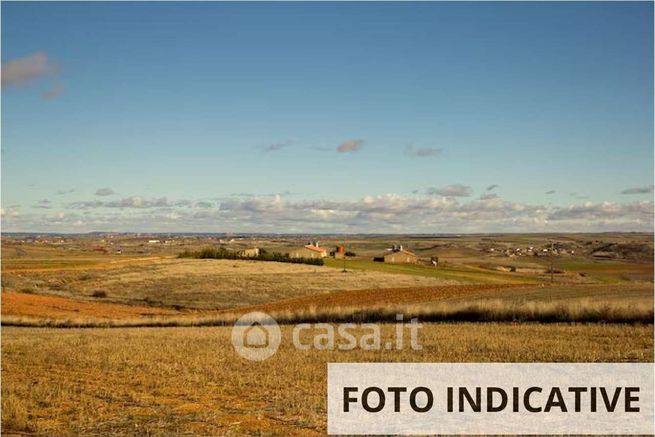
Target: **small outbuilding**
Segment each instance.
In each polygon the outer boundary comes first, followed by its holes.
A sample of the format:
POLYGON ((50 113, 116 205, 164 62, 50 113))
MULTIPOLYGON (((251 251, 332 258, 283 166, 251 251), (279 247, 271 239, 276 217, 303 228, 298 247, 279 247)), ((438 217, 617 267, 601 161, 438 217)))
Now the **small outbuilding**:
POLYGON ((345 247, 343 246, 337 246, 335 249, 334 254, 334 258, 337 259, 344 259, 345 257, 345 247))

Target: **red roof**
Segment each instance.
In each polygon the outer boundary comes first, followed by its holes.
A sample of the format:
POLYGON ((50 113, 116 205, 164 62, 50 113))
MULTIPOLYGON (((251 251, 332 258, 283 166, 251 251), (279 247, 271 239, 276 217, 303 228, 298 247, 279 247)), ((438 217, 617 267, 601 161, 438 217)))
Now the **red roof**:
POLYGON ((318 252, 326 252, 326 249, 319 247, 311 245, 306 245, 305 248, 311 250, 318 252))

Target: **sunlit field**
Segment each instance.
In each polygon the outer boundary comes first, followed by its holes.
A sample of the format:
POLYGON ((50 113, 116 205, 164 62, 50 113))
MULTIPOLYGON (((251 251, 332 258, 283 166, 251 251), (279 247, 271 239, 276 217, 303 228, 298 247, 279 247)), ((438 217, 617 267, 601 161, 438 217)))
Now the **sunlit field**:
MULTIPOLYGON (((299 351, 290 344, 291 328, 283 327, 283 344, 273 357, 263 362, 247 361, 236 354, 230 344, 230 328, 41 329, 35 328, 4 328, 2 358, 2 404, 4 432, 31 433, 42 435, 87 435, 91 434, 138 435, 194 434, 199 435, 323 435, 326 431, 325 406, 326 362, 651 362, 653 358, 652 325, 550 324, 443 323, 426 325, 418 335, 422 350, 382 351, 299 351)), ((393 326, 383 326, 382 340, 393 337, 393 326)))
MULTIPOLYGON (((387 243, 374 238, 357 240, 357 255, 344 261, 327 258, 324 266, 241 260, 213 260, 177 259, 176 251, 206 247, 208 242, 201 238, 176 240, 176 245, 141 254, 115 255, 94 252, 94 239, 71 239, 65 246, 3 243, 2 288, 2 424, 4 433, 35 435, 298 435, 324 435, 326 431, 325 392, 327 362, 653 362, 653 299, 652 264, 641 260, 600 261, 586 255, 552 259, 558 273, 548 274, 551 259, 539 257, 504 257, 475 247, 483 240, 467 237, 441 251, 439 242, 415 241, 426 257, 439 255, 439 266, 385 264, 371 260, 387 243), (296 350, 289 341, 293 323, 381 323, 383 342, 392 335, 396 313, 418 318, 423 325, 418 338, 424 349, 365 351, 296 350), (278 353, 262 363, 249 362, 236 354, 230 342, 231 326, 238 317, 249 311, 265 311, 282 323, 283 341, 278 353)), ((272 251, 294 246, 294 242, 257 241, 272 251)), ((650 236, 643 237, 643 245, 652 245, 650 236)), ((520 244, 536 244, 537 236, 520 244)), ((136 240, 130 239, 135 248, 143 247, 136 240)))
POLYGON ((0 434, 15 437, 325 436, 329 432, 379 432, 566 433, 606 434, 649 429, 647 371, 655 360, 655 210, 653 176, 653 1, 99 1, 1 1, 0 356, 0 434), (366 366, 387 363, 649 363, 637 365, 527 366, 366 366), (362 366, 333 366, 329 363, 358 363, 362 366))

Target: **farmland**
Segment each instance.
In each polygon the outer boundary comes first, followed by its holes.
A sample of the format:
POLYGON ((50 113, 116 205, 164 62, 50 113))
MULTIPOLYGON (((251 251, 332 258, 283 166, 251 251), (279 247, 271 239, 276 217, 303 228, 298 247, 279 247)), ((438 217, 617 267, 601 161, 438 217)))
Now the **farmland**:
MULTIPOLYGON (((113 234, 72 236, 3 236, 2 259, 2 424, 5 432, 32 435, 106 434, 123 435, 325 435, 325 371, 327 362, 653 362, 653 293, 652 234, 495 235, 454 237, 350 236, 345 244, 354 255, 344 260, 327 258, 324 266, 242 260, 178 259, 179 252, 219 246, 233 251, 256 246, 271 252, 284 252, 307 242, 305 237, 134 236, 113 234), (292 322, 380 321, 383 339, 392 335, 395 311, 424 320, 420 338, 423 350, 301 351, 285 340, 275 356, 257 364, 237 356, 230 342, 230 324, 241 314, 251 311, 265 311, 281 321, 283 338, 290 339, 292 322), (438 257, 438 264, 389 264, 372 261, 388 247, 401 241, 424 261, 438 257), (562 250, 548 257, 542 254, 554 239, 562 250)), ((343 245, 344 237, 324 237, 324 247, 343 245)))
POLYGON ((655 292, 654 70, 655 1, 318 1, 0 1, 1 59, 0 176, 0 437, 105 437, 399 435, 651 435, 655 424, 653 380, 655 365, 655 292))
MULTIPOLYGON (((3 424, 5 429, 43 435, 100 434, 129 435, 160 435, 183 434, 206 435, 323 435, 326 429, 325 390, 326 362, 404 362, 517 362, 653 361, 652 326, 465 324, 435 324, 424 328, 423 351, 298 351, 285 341, 275 356, 262 363, 250 362, 235 355, 229 341, 229 328, 176 328, 89 330, 45 330, 36 328, 4 328, 3 333, 3 424)), ((384 338, 391 335, 392 327, 384 327, 384 338)), ((289 328, 283 328, 283 336, 290 337, 289 328)))

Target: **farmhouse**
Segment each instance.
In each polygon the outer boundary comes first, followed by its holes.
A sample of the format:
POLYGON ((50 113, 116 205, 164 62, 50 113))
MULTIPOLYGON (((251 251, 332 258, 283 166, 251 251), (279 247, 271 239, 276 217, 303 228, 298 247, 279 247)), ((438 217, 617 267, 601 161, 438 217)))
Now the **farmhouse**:
POLYGON ((386 253, 383 258, 385 263, 409 263, 413 264, 417 263, 418 259, 417 255, 410 251, 406 249, 404 249, 402 245, 398 246, 394 245, 392 249, 386 253))
POLYGON ((289 252, 289 258, 323 258, 327 257, 328 253, 326 249, 320 247, 318 241, 310 242, 302 248, 295 249, 289 252))
POLYGON ((337 246, 334 251, 333 255, 335 259, 341 259, 345 258, 345 250, 344 246, 337 246))

